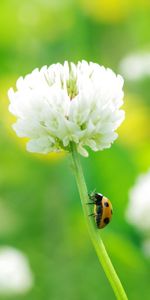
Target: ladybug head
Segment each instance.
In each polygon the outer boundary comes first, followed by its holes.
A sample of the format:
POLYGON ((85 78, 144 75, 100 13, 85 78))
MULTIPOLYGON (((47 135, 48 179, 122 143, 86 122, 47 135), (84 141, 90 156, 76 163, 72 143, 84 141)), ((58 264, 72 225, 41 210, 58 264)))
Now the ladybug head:
POLYGON ((95 193, 95 195, 94 195, 96 200, 96 204, 101 204, 101 203, 103 196, 103 195, 99 193, 95 193))

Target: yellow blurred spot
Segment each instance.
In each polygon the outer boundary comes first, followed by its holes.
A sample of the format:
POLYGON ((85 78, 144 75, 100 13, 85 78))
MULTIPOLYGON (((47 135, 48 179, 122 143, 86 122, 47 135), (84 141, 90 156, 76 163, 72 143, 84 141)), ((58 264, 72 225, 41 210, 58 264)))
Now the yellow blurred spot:
POLYGON ((91 16, 94 20, 99 21, 105 23, 116 23, 124 20, 125 19, 131 14, 131 15, 136 12, 147 11, 150 7, 150 1, 148 0, 95 0, 91 1, 87 0, 79 0, 79 2, 81 6, 87 15, 91 16))
POLYGON ((119 140, 121 140, 127 146, 131 146, 135 147, 140 146, 146 143, 150 140, 150 136, 149 125, 150 127, 149 120, 149 111, 147 107, 142 99, 135 95, 127 95, 125 99, 125 103, 124 108, 126 115, 125 120, 122 125, 119 129, 118 131, 119 135, 119 140))
POLYGON ((62 152, 58 152, 58 153, 55 152, 47 154, 31 154, 33 155, 39 159, 44 160, 42 159, 47 160, 48 160, 52 162, 54 162, 60 159, 61 159, 66 156, 66 154, 63 150, 62 152))
POLYGON ((82 6, 85 12, 89 15, 95 19, 99 21, 106 22, 110 23, 117 22, 127 17, 130 12, 131 8, 132 1, 126 0, 95 0, 91 1, 85 0, 80 0, 82 6))
POLYGON ((150 9, 150 1, 148 0, 133 0, 134 5, 141 9, 145 9, 143 10, 147 9, 150 9))

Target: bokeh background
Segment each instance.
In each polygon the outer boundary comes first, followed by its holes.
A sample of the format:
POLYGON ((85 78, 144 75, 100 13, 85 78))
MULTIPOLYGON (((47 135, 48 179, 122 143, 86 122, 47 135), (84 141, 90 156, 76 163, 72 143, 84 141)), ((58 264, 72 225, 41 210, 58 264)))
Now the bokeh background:
MULTIPOLYGON (((136 78, 132 79, 132 74, 136 73, 136 67, 128 66, 130 77, 124 70, 122 62, 128 55, 136 53, 150 53, 150 0, 76 0, 0 0, 0 6, 0 246, 10 246, 22 251, 27 257, 34 278, 32 288, 25 292, 7 295, 0 292, 0 299, 21 300, 58 300, 62 299, 73 300, 81 300, 115 299, 114 295, 101 268, 89 238, 84 220, 79 197, 72 171, 70 156, 56 154, 44 156, 27 153, 25 149, 25 141, 17 137, 10 127, 14 120, 8 111, 8 105, 7 92, 10 87, 15 85, 17 78, 30 72, 37 67, 67 60, 76 62, 83 59, 96 62, 111 68, 125 76, 125 104, 126 118, 119 130, 119 138, 110 149, 97 153, 90 152, 90 158, 81 158, 89 191, 95 189, 110 198, 113 204, 114 212, 113 219, 110 225, 100 232, 113 262, 131 300, 150 299, 150 261, 141 250, 142 235, 126 221, 125 212, 128 202, 128 193, 140 172, 146 172, 150 166, 150 75, 146 71, 136 78)), ((141 61, 137 62, 144 69, 141 61)))

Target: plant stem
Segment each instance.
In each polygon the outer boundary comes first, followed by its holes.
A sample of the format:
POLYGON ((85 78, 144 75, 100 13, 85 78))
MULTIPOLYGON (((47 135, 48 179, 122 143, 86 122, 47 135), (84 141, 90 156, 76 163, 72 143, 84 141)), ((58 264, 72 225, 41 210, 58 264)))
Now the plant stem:
POLYGON ((93 221, 89 216, 90 212, 90 207, 86 204, 89 202, 89 198, 87 188, 84 177, 81 165, 76 148, 76 145, 73 143, 70 144, 72 155, 74 168, 76 180, 80 196, 84 214, 86 221, 91 240, 93 244, 100 262, 111 285, 115 294, 117 299, 120 300, 126 300, 128 299, 121 283, 118 277, 109 257, 107 253, 104 245, 99 233, 99 231, 96 227, 93 221))

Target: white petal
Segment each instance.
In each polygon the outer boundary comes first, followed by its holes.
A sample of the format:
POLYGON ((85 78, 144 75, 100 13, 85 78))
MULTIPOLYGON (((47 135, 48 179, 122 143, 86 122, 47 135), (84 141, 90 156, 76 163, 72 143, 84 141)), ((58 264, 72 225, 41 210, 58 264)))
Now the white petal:
POLYGON ((34 139, 30 140, 27 144, 27 149, 29 152, 42 153, 44 154, 55 151, 56 150, 54 146, 54 142, 51 138, 47 136, 47 137, 44 136, 38 139, 34 139))
POLYGON ((77 149, 77 150, 82 156, 87 157, 88 157, 89 153, 88 155, 87 149, 86 151, 85 148, 82 148, 84 147, 80 144, 78 144, 77 149))

